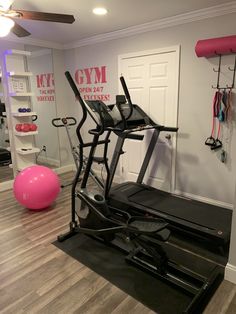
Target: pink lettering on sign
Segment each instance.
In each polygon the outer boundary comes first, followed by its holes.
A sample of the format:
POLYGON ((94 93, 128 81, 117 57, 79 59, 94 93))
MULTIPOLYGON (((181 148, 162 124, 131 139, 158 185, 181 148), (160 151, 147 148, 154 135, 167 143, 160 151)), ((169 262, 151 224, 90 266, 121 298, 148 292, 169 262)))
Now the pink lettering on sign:
POLYGON ((78 85, 86 84, 87 85, 94 84, 98 84, 98 83, 102 84, 107 83, 106 74, 106 66, 102 66, 100 67, 93 67, 89 68, 81 69, 76 70, 75 75, 75 80, 78 85))
POLYGON ((110 99, 110 94, 105 92, 107 81, 107 66, 103 65, 104 66, 97 66, 81 69, 77 69, 75 72, 75 80, 76 82, 79 86, 79 90, 85 100, 96 100, 109 101, 110 99))
POLYGON ((95 84, 100 83, 107 83, 106 78, 106 67, 104 66, 103 65, 100 69, 97 67, 94 68, 95 72, 95 84))
POLYGON ((36 75, 37 87, 38 88, 50 87, 54 87, 54 77, 53 73, 47 73, 45 74, 40 74, 36 75))
POLYGON ((42 102, 53 102, 55 99, 54 95, 55 93, 54 84, 55 86, 54 79, 54 74, 52 73, 44 73, 40 74, 37 74, 36 77, 36 84, 39 95, 38 97, 37 95, 37 101, 42 102))
POLYGON ((78 85, 82 85, 84 82, 84 74, 83 70, 77 70, 75 73, 75 80, 78 85))

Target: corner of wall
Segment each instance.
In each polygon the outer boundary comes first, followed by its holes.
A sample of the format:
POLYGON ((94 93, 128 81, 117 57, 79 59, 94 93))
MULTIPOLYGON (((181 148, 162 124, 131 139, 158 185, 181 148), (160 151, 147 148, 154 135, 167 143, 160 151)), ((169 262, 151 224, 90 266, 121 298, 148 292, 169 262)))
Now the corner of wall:
POLYGON ((225 271, 225 277, 224 279, 233 283, 236 284, 236 266, 232 265, 228 263, 226 266, 225 271))

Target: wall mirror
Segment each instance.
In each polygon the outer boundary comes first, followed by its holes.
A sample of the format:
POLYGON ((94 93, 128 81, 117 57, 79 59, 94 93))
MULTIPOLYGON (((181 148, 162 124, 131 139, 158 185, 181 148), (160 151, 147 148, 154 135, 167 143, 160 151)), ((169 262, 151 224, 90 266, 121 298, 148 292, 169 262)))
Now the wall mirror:
POLYGON ((0 183, 11 180, 14 178, 13 171, 11 167, 11 160, 10 145, 8 127, 7 122, 6 109, 4 99, 4 95, 2 83, 2 72, 0 67, 0 183))
POLYGON ((35 137, 35 146, 38 147, 40 151, 36 155, 36 163, 38 164, 47 166, 51 168, 55 168, 60 167, 60 159, 59 144, 58 129, 52 125, 52 119, 57 117, 56 98, 55 94, 54 77, 53 65, 52 50, 50 49, 39 47, 26 45, 25 50, 31 52, 31 56, 27 56, 27 67, 29 72, 33 72, 30 78, 31 90, 34 95, 31 99, 31 110, 37 114, 33 119, 38 119, 33 122, 37 125, 38 133, 35 137))

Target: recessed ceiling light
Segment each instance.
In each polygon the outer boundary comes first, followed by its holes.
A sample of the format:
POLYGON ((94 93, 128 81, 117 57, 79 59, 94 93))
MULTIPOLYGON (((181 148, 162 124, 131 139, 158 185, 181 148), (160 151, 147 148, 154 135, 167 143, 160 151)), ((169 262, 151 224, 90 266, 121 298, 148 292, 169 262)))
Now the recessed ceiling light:
POLYGON ((107 9, 102 7, 98 7, 93 9, 93 13, 97 15, 103 15, 107 14, 107 9))

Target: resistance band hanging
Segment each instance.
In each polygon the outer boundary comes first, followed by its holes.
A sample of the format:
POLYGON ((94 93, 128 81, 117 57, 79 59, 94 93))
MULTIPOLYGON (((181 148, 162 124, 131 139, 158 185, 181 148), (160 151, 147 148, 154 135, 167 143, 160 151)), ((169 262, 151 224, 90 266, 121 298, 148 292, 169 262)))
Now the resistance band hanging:
POLYGON ((212 108, 212 129, 210 137, 206 138, 205 145, 210 146, 211 150, 217 150, 221 148, 222 148, 220 159, 224 163, 226 162, 227 154, 223 146, 222 140, 220 138, 221 128, 221 124, 225 122, 230 123, 232 120, 232 89, 231 87, 227 93, 226 89, 222 92, 219 90, 216 91, 214 96, 212 108), (217 133, 215 138, 216 125, 218 121, 218 128, 217 133))
POLYGON ((214 150, 222 147, 222 143, 219 138, 220 138, 220 130, 221 128, 220 121, 218 118, 219 116, 221 103, 222 95, 220 91, 216 91, 215 95, 214 96, 212 110, 213 114, 212 115, 212 129, 210 137, 207 138, 205 142, 205 145, 210 146, 212 150, 214 150), (216 121, 218 121, 218 127, 217 136, 216 139, 214 135, 215 133, 215 129, 216 121))

